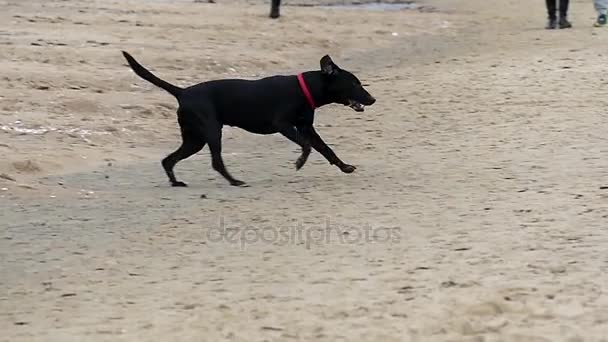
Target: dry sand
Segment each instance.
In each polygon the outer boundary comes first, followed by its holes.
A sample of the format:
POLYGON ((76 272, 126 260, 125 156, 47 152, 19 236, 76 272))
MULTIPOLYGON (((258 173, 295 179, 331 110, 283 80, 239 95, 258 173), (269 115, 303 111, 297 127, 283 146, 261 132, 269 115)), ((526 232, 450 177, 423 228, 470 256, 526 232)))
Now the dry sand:
POLYGON ((0 340, 7 341, 499 341, 607 341, 608 332, 608 198, 607 89, 608 31, 590 28, 594 16, 591 0, 572 2, 572 31, 544 31, 544 4, 522 0, 429 0, 436 10, 381 12, 284 6, 280 21, 267 20, 268 3, 224 1, 214 4, 109 0, 38 1, 0 0, 0 273, 0 340), (345 176, 315 153, 301 172, 293 167, 300 150, 281 136, 255 136, 236 129, 225 129, 224 156, 229 171, 252 187, 233 188, 212 170, 207 150, 177 166, 176 173, 191 187, 171 189, 158 161, 179 144, 174 98, 135 76, 125 65, 119 50, 127 50, 162 77, 183 86, 220 77, 256 77, 318 68, 319 57, 329 52, 338 64, 357 73, 379 101, 361 115, 339 105, 317 111, 317 129, 343 160, 359 167, 356 173, 345 176))

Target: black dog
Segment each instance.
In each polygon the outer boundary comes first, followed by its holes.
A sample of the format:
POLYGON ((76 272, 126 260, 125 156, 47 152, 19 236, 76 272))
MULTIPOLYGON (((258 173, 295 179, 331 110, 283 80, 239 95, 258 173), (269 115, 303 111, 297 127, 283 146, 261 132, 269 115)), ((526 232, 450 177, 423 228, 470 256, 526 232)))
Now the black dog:
POLYGON ((302 147, 302 153, 296 163, 296 169, 300 169, 305 163, 311 151, 311 147, 321 153, 330 163, 340 168, 342 172, 352 173, 356 167, 343 163, 324 142, 313 127, 314 109, 327 104, 336 103, 348 106, 361 113, 366 105, 371 105, 376 101, 363 87, 361 83, 353 74, 338 67, 329 56, 325 56, 320 60, 321 70, 305 72, 296 76, 274 76, 256 80, 229 79, 209 81, 185 88, 180 88, 158 78, 137 62, 131 55, 123 51, 123 55, 137 75, 175 96, 179 104, 177 113, 183 144, 175 151, 162 160, 162 165, 173 186, 187 186, 176 179, 173 170, 176 163, 198 152, 208 143, 211 154, 213 168, 233 185, 238 186, 246 184, 232 177, 225 168, 221 154, 221 138, 223 125, 235 126, 256 134, 269 134, 280 133, 302 147))

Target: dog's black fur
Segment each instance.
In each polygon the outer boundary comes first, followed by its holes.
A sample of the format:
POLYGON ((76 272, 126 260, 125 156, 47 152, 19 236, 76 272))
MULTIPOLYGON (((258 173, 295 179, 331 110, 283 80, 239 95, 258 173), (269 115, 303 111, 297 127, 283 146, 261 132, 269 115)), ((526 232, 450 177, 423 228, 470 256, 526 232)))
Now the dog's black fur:
MULTIPOLYGON (((273 76, 257 80, 227 79, 204 82, 185 88, 178 87, 158 78, 142 66, 129 54, 123 51, 124 57, 137 75, 175 96, 179 104, 177 112, 182 139, 182 146, 162 160, 162 165, 170 181, 173 186, 187 186, 176 179, 173 170, 176 163, 198 152, 208 143, 211 154, 213 168, 233 185, 238 186, 246 184, 232 177, 225 168, 221 154, 221 138, 223 125, 235 126, 256 134, 269 134, 280 133, 302 147, 302 153, 296 163, 296 169, 300 169, 305 163, 311 151, 311 147, 321 153, 330 163, 340 168, 342 172, 352 173, 356 168, 341 161, 316 132, 313 126, 314 110, 309 103, 300 86, 296 76, 273 76)), ((320 60, 321 70, 304 72, 303 76, 317 107, 332 103, 344 104, 359 112, 363 111, 365 105, 371 105, 376 101, 363 87, 360 81, 350 72, 340 69, 327 55, 320 60)))

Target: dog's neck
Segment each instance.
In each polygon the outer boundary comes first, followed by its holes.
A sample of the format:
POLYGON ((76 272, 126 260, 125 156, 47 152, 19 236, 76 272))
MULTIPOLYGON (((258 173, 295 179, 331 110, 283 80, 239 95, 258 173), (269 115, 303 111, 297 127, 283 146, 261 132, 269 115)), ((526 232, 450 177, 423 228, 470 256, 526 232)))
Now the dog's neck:
POLYGON ((307 87, 311 94, 316 108, 318 108, 331 103, 334 103, 334 100, 330 99, 326 89, 325 82, 325 77, 321 71, 310 71, 302 73, 302 74, 307 87))

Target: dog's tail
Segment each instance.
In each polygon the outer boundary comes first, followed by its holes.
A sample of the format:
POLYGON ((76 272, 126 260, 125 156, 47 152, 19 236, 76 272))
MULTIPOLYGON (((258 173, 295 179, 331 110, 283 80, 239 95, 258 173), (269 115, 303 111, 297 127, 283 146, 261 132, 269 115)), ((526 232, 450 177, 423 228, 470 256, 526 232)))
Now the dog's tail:
POLYGON ((165 90, 174 96, 177 97, 182 93, 183 89, 161 79, 156 76, 136 61, 128 52, 122 51, 122 53, 130 66, 137 75, 144 79, 161 88, 165 90))

